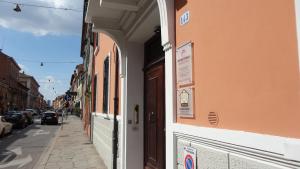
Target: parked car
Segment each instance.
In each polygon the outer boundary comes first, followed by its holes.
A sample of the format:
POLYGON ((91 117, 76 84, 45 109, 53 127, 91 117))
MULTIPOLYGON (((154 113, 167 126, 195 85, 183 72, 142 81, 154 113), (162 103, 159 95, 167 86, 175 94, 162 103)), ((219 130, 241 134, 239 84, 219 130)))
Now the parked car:
POLYGON ((8 122, 5 120, 4 116, 0 116, 0 138, 7 134, 11 133, 12 131, 13 124, 8 122))
POLYGON ((26 117, 28 125, 32 124, 34 121, 33 120, 33 116, 31 111, 21 111, 22 114, 26 117))
POLYGON ((12 111, 4 113, 4 117, 7 122, 9 122, 13 124, 13 128, 25 128, 28 124, 27 119, 23 113, 18 111, 12 111))
POLYGON ((40 109, 36 109, 37 114, 40 115, 42 112, 40 109))
POLYGON ((34 109, 26 109, 26 111, 31 111, 33 116, 38 115, 38 112, 34 109))
POLYGON ((56 124, 57 126, 58 122, 58 114, 56 112, 52 111, 47 111, 43 113, 42 116, 41 121, 41 125, 46 124, 56 124))

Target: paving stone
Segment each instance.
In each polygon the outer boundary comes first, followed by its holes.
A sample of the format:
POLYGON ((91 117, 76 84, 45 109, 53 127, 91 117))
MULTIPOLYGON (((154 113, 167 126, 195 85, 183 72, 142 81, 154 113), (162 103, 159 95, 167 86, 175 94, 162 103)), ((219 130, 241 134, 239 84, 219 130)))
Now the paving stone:
POLYGON ((59 168, 59 165, 56 163, 47 163, 45 167, 46 168, 59 168))
POLYGON ((82 124, 79 118, 75 116, 69 116, 66 123, 64 124, 63 129, 59 131, 58 136, 55 141, 54 146, 45 161, 42 161, 39 165, 34 168, 37 169, 107 169, 103 161, 95 149, 93 144, 85 144, 90 143, 89 139, 84 132, 82 128, 82 124))
POLYGON ((75 168, 88 168, 89 167, 89 163, 81 161, 77 162, 75 162, 74 165, 75 168))

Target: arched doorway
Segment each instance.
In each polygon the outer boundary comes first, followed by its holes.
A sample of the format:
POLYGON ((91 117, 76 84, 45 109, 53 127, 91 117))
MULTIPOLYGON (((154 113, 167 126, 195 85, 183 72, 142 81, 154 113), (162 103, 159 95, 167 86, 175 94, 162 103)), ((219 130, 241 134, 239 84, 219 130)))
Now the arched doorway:
MULTIPOLYGON (((104 0, 101 1, 100 6, 98 0, 90 0, 85 20, 94 24, 93 30, 97 32, 103 32, 112 37, 118 44, 121 54, 120 60, 121 94, 121 107, 122 121, 119 146, 120 152, 120 161, 119 165, 123 168, 133 169, 148 168, 169 168, 166 162, 166 153, 165 141, 173 143, 165 136, 167 129, 165 124, 173 122, 173 105, 174 85, 173 68, 174 70, 172 45, 174 40, 174 25, 173 0, 159 0, 155 1, 149 0, 125 0, 121 2, 104 0), (158 35, 160 36, 159 45, 163 57, 154 58, 151 62, 145 62, 149 53, 145 51, 150 40, 158 35), (147 95, 157 93, 162 95, 156 95, 152 101, 147 95), (155 140, 152 136, 152 133, 160 135, 155 140), (146 147, 154 143, 157 144, 153 147, 146 147), (172 101, 165 102, 168 97, 172 101), (157 33, 159 27, 162 28, 157 33), (160 111, 151 111, 155 109, 160 111), (168 84, 168 88, 164 87, 168 84)), ((152 49, 150 53, 156 50, 152 49)), ((173 152, 173 148, 169 150, 173 152)))

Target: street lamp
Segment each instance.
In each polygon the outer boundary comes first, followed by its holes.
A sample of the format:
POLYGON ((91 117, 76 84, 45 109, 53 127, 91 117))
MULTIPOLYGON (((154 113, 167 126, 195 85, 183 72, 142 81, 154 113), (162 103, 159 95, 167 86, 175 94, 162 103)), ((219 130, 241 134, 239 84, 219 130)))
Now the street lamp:
POLYGON ((21 9, 19 5, 20 4, 16 4, 16 6, 13 10, 16 12, 21 12, 21 9))

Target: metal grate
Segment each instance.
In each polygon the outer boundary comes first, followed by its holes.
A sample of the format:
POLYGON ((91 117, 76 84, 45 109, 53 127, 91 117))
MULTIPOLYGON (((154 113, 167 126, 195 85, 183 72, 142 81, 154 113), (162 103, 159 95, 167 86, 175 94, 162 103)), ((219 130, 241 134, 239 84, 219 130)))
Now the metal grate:
POLYGON ((208 120, 210 124, 215 126, 218 125, 219 120, 218 115, 216 112, 209 112, 208 116, 208 120))

